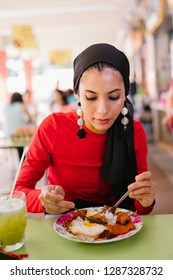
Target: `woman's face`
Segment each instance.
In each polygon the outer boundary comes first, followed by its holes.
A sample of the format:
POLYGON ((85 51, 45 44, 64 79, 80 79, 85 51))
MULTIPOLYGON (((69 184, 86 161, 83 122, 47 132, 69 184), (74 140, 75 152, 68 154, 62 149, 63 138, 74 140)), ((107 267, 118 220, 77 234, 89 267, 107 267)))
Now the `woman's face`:
POLYGON ((119 71, 107 67, 100 71, 94 68, 88 70, 83 73, 80 80, 78 93, 77 97, 81 104, 82 109, 84 114, 85 126, 93 132, 100 134, 106 133, 107 131, 112 125, 120 113, 124 104, 125 98, 125 89, 123 79, 119 71))

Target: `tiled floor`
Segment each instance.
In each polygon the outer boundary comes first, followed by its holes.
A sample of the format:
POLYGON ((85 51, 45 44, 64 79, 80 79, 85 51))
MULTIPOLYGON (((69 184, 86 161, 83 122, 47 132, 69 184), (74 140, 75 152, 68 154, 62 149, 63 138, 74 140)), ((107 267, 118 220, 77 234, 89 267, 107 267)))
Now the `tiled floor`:
MULTIPOLYGON (((151 170, 153 177, 157 184, 156 203, 155 207, 151 214, 156 214, 173 213, 173 144, 169 145, 158 144, 158 145, 148 143, 149 149, 148 160, 149 170, 151 170)), ((9 150, 1 149, 0 152, 0 191, 9 189, 11 185, 16 172, 19 161, 18 160, 18 156, 17 151, 13 149, 9 150)), ((36 185, 41 186, 45 185, 45 177, 36 185)))

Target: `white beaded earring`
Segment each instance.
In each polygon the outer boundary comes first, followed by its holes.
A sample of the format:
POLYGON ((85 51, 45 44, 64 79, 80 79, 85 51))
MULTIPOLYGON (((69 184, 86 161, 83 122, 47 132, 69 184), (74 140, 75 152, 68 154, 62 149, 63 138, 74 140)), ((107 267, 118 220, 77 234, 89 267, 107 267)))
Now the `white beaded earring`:
POLYGON ((81 104, 82 103, 78 102, 78 106, 79 108, 77 110, 77 115, 80 117, 77 122, 80 127, 78 131, 77 136, 81 139, 86 137, 86 132, 83 128, 84 122, 85 124, 83 117, 83 112, 81 108, 81 104))
POLYGON ((121 109, 121 113, 123 116, 122 120, 121 118, 121 122, 124 126, 123 129, 126 130, 127 126, 128 122, 129 124, 129 119, 125 116, 128 114, 128 110, 127 107, 123 106, 122 111, 121 109))

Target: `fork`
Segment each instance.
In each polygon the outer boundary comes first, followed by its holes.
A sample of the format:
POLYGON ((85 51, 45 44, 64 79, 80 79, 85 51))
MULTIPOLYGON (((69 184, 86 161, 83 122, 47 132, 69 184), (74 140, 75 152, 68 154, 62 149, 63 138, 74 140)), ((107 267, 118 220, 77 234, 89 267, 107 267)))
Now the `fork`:
MULTIPOLYGON (((111 212, 113 214, 115 213, 116 209, 121 202, 128 196, 131 191, 132 190, 128 190, 115 204, 116 205, 114 205, 108 209, 102 212, 101 213, 103 214, 107 212, 111 212)), ((108 223, 105 221, 100 220, 95 218, 89 217, 82 213, 79 209, 75 208, 74 209, 80 212, 83 216, 87 220, 92 223, 102 224, 104 225, 108 223)))
POLYGON ((107 210, 103 212, 106 212, 107 211, 112 213, 113 215, 115 213, 116 209, 123 200, 128 196, 131 191, 132 190, 128 190, 115 204, 116 205, 114 205, 107 210))

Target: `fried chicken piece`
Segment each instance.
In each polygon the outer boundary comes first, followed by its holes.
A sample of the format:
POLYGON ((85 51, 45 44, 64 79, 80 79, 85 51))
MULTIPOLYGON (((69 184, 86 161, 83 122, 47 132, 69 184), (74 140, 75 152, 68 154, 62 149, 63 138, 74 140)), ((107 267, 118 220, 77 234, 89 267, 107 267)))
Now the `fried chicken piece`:
POLYGON ((96 219, 103 221, 105 221, 106 223, 107 220, 105 216, 100 214, 101 213, 97 213, 91 216, 88 217, 96 219))
POLYGON ((102 213, 103 212, 109 209, 111 207, 107 205, 104 205, 102 209, 102 213))
POLYGON ((122 211, 115 213, 117 216, 117 224, 125 225, 131 221, 131 220, 128 214, 124 212, 120 212, 122 211))
POLYGON ((108 232, 109 230, 110 235, 115 236, 121 235, 126 233, 130 231, 130 230, 134 230, 135 228, 135 226, 133 222, 131 221, 129 222, 125 225, 119 224, 115 224, 113 225, 107 224, 108 232))
POLYGON ((115 235, 110 233, 108 229, 105 230, 101 233, 97 239, 98 240, 107 240, 115 237, 115 235))
POLYGON ((71 222, 70 220, 65 220, 62 224, 63 227, 68 231, 69 230, 69 226, 71 222))
POLYGON ((74 213, 73 219, 77 219, 75 218, 80 217, 82 219, 84 219, 85 215, 86 217, 87 211, 86 209, 82 209, 80 210, 76 210, 74 213))

